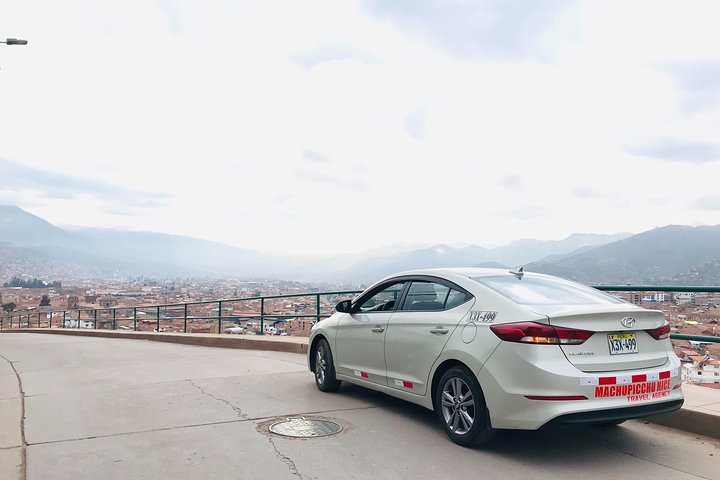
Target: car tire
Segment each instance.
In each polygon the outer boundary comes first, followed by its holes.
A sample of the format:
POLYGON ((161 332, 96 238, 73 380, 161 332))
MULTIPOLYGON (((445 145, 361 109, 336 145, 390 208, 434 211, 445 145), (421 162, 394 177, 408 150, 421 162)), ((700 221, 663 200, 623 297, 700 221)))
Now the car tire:
POLYGON ((435 401, 436 413, 450 440, 459 445, 468 447, 485 445, 492 439, 495 431, 491 426, 489 415, 482 390, 476 377, 465 366, 457 366, 449 369, 441 377, 435 393, 435 401))
POLYGON ((340 387, 341 381, 337 380, 335 372, 332 353, 328 342, 323 337, 316 345, 314 353, 315 357, 314 368, 315 380, 318 390, 325 392, 334 392, 340 387))

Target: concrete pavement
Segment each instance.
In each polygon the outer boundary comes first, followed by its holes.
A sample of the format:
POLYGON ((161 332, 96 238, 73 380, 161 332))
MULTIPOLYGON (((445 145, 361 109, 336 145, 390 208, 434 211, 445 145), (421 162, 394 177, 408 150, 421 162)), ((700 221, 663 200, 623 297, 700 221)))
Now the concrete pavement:
POLYGON ((720 479, 720 441, 634 420, 615 428, 557 428, 531 432, 501 432, 488 450, 469 450, 450 444, 432 412, 365 389, 346 385, 336 395, 317 392, 302 354, 192 346, 116 339, 6 333, 0 336, 0 457, 0 479, 133 479, 198 478, 221 479, 311 479, 482 478, 555 479, 602 476, 625 478, 720 479), (267 422, 302 415, 335 419, 346 428, 338 435, 312 439, 291 439, 267 433, 267 422), (23 430, 26 442, 27 463, 22 465, 23 430), (21 426, 23 402, 26 422, 21 426))
MULTIPOLYGON (((224 334, 162 333, 83 329, 22 329, 15 332, 46 334, 67 335, 89 337, 120 338, 225 348, 232 348, 299 353, 307 353, 308 341, 307 337, 236 335, 224 334)), ((720 391, 687 384, 683 386, 685 396, 685 404, 681 410, 667 414, 659 415, 647 418, 651 422, 697 434, 720 438, 720 391)), ((10 333, 13 331, 0 331, 0 333, 10 333)))

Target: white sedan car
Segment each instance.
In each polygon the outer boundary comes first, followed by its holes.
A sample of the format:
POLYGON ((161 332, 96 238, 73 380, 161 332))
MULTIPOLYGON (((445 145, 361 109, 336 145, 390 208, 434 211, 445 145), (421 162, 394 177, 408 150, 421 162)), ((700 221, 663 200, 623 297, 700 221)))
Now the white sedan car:
POLYGON ((354 299, 338 303, 335 314, 312 327, 307 361, 321 392, 335 391, 342 380, 389 394, 434 410, 452 442, 467 446, 488 443, 496 429, 536 429, 548 423, 592 423, 614 425, 622 421, 677 410, 683 405, 678 359, 673 352, 669 338, 670 327, 660 311, 644 309, 587 286, 551 276, 498 269, 433 269, 405 272, 381 280, 354 299))

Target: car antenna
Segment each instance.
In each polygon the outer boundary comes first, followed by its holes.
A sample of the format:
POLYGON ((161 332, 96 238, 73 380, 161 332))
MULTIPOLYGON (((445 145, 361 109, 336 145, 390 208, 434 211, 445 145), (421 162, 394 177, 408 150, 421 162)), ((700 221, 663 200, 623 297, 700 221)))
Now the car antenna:
POLYGON ((520 280, 523 278, 524 274, 523 267, 521 267, 517 270, 509 270, 509 274, 510 273, 514 275, 520 280))

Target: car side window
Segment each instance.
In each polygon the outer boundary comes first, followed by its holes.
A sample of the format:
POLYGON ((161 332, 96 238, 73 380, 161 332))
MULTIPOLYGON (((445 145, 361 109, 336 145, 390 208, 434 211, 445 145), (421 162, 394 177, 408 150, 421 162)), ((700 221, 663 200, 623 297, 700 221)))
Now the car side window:
POLYGON ((468 299, 468 295, 465 293, 457 290, 451 289, 448 296, 447 301, 446 299, 445 309, 450 309, 462 304, 468 299))
POLYGON ((401 310, 406 311, 434 311, 450 309, 463 303, 467 300, 467 295, 463 292, 451 288, 443 284, 432 282, 416 281, 411 284, 402 306, 401 310))
POLYGON ((400 294, 406 282, 397 282, 390 285, 369 297, 361 303, 358 309, 359 312, 363 312, 386 311, 394 309, 400 294))
POLYGON ((441 284, 430 282, 412 282, 403 303, 402 310, 409 311, 407 310, 416 311, 420 310, 424 311, 443 310, 450 288, 441 284))

